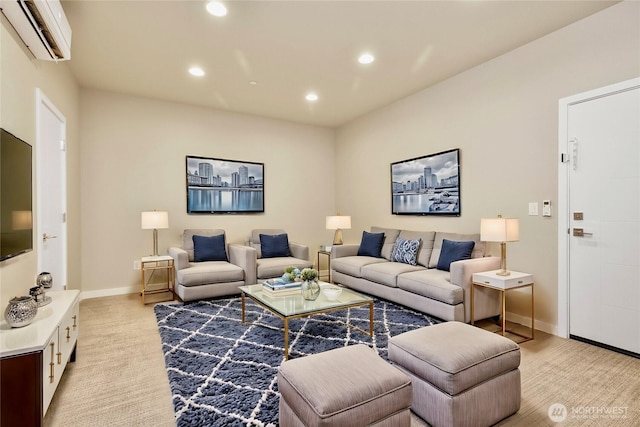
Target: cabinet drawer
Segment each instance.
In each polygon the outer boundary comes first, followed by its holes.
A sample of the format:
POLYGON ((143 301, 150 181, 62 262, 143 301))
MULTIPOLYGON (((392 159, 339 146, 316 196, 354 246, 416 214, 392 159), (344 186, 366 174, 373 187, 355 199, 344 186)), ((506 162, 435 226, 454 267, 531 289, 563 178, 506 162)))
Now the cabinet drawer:
POLYGON ((76 302, 68 311, 59 327, 59 351, 60 355, 57 361, 58 365, 64 367, 68 361, 77 341, 79 329, 79 306, 76 302))
POLYGON ((55 391, 61 375, 62 369, 57 363, 58 334, 57 329, 47 344, 43 351, 42 364, 42 413, 45 414, 55 391))

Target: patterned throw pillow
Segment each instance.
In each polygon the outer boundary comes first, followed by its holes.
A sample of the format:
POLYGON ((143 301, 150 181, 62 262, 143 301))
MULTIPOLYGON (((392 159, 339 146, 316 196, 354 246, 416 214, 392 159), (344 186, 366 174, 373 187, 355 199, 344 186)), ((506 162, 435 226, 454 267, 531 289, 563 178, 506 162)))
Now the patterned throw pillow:
POLYGON ((409 240, 398 237, 394 246, 391 257, 391 261, 399 262, 408 264, 413 265, 417 265, 417 254, 421 243, 421 239, 415 240, 409 240))

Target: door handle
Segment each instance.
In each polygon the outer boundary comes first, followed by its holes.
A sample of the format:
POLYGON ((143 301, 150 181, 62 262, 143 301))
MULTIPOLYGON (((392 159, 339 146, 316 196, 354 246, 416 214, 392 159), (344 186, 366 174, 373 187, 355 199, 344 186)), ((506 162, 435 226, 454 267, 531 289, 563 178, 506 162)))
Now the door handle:
POLYGON ((57 236, 49 236, 45 233, 43 233, 43 238, 42 236, 43 242, 49 239, 57 238, 57 236))
POLYGON ((573 231, 573 236, 577 237, 592 236, 593 234, 594 233, 584 232, 583 228, 574 228, 573 231))

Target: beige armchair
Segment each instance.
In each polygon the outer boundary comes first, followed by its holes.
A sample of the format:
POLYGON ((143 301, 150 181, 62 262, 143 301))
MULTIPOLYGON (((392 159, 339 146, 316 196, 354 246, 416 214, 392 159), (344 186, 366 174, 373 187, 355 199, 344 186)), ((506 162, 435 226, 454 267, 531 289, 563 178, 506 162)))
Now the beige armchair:
POLYGON ((307 245, 289 241, 285 231, 281 229, 254 229, 251 234, 250 241, 250 246, 256 250, 256 277, 258 282, 263 280, 282 276, 286 267, 291 266, 301 269, 306 268, 310 268, 314 265, 309 259, 309 249, 307 245), (285 248, 277 243, 285 243, 288 250, 288 254, 277 250, 285 248), (276 250, 269 253, 264 253, 263 249, 273 249, 270 243, 274 243, 276 250), (261 242, 260 234, 267 236, 266 240, 261 242), (287 238, 282 238, 283 234, 287 238), (273 254, 281 256, 272 256, 273 254))
POLYGON ((168 253, 174 260, 176 272, 176 292, 183 301, 187 301, 229 295, 239 294, 239 286, 256 283, 256 249, 238 244, 226 244, 225 230, 217 229, 186 229, 183 234, 182 248, 174 247, 169 248, 168 253), (197 248, 194 244, 194 235, 198 243, 197 248))

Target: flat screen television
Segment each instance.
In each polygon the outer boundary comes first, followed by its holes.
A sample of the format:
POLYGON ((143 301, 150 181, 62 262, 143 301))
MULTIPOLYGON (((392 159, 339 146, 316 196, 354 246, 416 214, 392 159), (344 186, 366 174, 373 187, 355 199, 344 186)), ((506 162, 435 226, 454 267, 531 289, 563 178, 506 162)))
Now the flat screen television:
POLYGON ((264 164, 252 162, 194 156, 186 156, 187 213, 202 214, 264 213, 264 164))
POLYGON ((32 250, 33 244, 32 195, 32 146, 3 129, 0 129, 0 262, 32 250))
POLYGON ((450 150, 401 161, 391 163, 391 174, 392 214, 399 215, 439 215, 460 216, 461 209, 460 196, 460 162, 459 149, 450 150))

